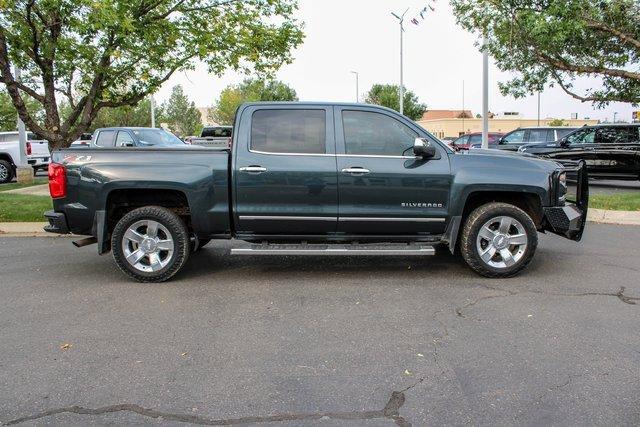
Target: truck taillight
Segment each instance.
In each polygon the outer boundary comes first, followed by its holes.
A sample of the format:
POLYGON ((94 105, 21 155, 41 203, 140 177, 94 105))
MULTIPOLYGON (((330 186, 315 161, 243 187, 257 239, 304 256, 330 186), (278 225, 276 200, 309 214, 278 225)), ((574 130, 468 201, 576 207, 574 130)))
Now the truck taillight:
POLYGON ((53 199, 62 198, 66 197, 67 190, 66 173, 65 167, 63 165, 55 163, 50 163, 48 167, 48 172, 49 186, 50 194, 53 199))
POLYGON ((31 155, 32 153, 32 147, 30 142, 26 142, 26 153, 27 155, 31 155))

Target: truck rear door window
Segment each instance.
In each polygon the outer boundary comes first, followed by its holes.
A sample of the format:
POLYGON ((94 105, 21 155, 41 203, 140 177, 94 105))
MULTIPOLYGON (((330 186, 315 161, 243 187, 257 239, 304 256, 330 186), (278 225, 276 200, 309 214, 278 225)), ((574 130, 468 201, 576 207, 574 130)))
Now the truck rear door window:
POLYGON ((101 131, 99 132, 96 140, 96 144, 97 146, 106 147, 113 147, 114 145, 115 135, 115 131, 107 130, 105 131, 101 131))
POLYGON ((202 130, 201 137, 204 138, 210 137, 217 138, 228 138, 232 136, 232 128, 215 127, 213 128, 205 128, 202 130))
POLYGON ((418 133, 394 118, 383 114, 364 111, 344 111, 342 113, 346 154, 359 155, 401 156, 406 154, 413 146, 418 133))
POLYGON ((305 154, 326 154, 326 115, 325 110, 306 110, 294 109, 290 110, 278 109, 255 110, 252 118, 250 147, 252 151, 272 153, 305 154))

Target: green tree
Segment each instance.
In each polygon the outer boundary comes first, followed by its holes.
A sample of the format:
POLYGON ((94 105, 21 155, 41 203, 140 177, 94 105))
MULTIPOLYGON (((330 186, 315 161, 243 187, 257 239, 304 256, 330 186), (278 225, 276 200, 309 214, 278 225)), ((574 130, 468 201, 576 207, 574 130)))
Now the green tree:
POLYGON ((549 121, 548 125, 551 126, 568 126, 568 124, 563 121, 565 120, 561 119, 554 119, 550 121, 549 121))
POLYGON ((0 7, 0 81, 4 83, 13 104, 29 129, 50 142, 52 148, 66 146, 89 127, 102 109, 135 105, 157 89, 177 71, 192 69, 198 61, 205 63, 211 73, 218 75, 229 69, 269 76, 283 64, 291 61, 291 50, 303 41, 301 25, 293 16, 297 7, 297 0, 98 0, 3 0, 0 7), (45 120, 37 120, 26 107, 29 98, 39 102, 45 113, 45 120), (68 104, 68 114, 61 115, 59 97, 68 104), (14 64, 22 68, 22 81, 18 81, 13 70, 14 64))
MULTIPOLYGON (((0 90, 0 131, 15 131, 17 128, 17 111, 13 105, 11 99, 5 90, 0 90)), ((43 115, 43 111, 40 104, 28 98, 27 103, 27 110, 35 117, 42 119, 43 115)))
MULTIPOLYGON (((124 126, 141 127, 151 127, 150 98, 146 98, 134 106, 124 106, 113 108, 102 109, 98 114, 92 124, 89 130, 94 130, 101 127, 124 126)), ((162 112, 161 108, 156 108, 156 115, 158 118, 162 116, 162 112)))
MULTIPOLYGON (((374 84, 365 97, 365 102, 383 106, 399 111, 400 107, 399 86, 388 84, 374 84)), ((404 95, 404 115, 414 120, 421 118, 427 107, 425 104, 420 103, 417 95, 413 92, 405 88, 404 95)))
POLYGON ((172 132, 182 137, 194 135, 200 132, 202 128, 202 120, 200 112, 196 107, 193 101, 189 100, 181 85, 174 86, 170 97, 162 106, 161 121, 167 124, 172 132))
POLYGON ((557 85, 569 95, 584 102, 591 102, 600 107, 614 101, 640 103, 640 4, 637 0, 451 0, 459 24, 479 35, 486 35, 486 47, 500 69, 518 74, 514 79, 500 84, 501 92, 520 98, 534 93, 548 86, 557 85), (581 91, 576 88, 575 79, 583 76, 597 78, 601 84, 581 91))
POLYGON ((221 124, 232 124, 237 109, 243 102, 270 101, 297 101, 298 99, 296 91, 285 83, 280 81, 274 80, 266 81, 262 79, 246 79, 238 85, 230 85, 222 91, 218 100, 210 110, 209 115, 209 119, 221 124))

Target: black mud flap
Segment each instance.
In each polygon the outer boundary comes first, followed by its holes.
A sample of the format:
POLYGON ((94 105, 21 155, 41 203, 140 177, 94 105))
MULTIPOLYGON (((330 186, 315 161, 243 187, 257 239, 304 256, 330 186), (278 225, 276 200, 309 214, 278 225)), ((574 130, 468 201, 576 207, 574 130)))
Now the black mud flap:
POLYGON ((586 225, 588 212, 589 188, 588 175, 585 162, 581 161, 577 162, 573 161, 561 161, 567 173, 567 179, 571 186, 566 196, 566 202, 564 206, 556 206, 544 208, 544 212, 545 224, 544 229, 560 236, 576 241, 580 241, 586 225))

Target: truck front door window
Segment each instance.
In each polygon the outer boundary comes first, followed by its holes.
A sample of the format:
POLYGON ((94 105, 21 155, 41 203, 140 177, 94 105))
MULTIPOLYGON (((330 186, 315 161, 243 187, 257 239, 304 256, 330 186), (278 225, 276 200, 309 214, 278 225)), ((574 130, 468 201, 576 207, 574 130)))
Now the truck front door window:
POLYGON ((509 134, 504 137, 503 141, 508 144, 517 144, 522 143, 524 142, 525 134, 526 130, 518 130, 509 134))
POLYGON ((326 110, 307 110, 295 109, 289 110, 269 109, 255 111, 252 118, 251 133, 251 151, 274 153, 320 154, 326 154, 326 110))
POLYGON ((342 111, 346 154, 353 155, 368 155, 401 156, 411 149, 418 134, 397 120, 384 114, 362 111, 342 111))

